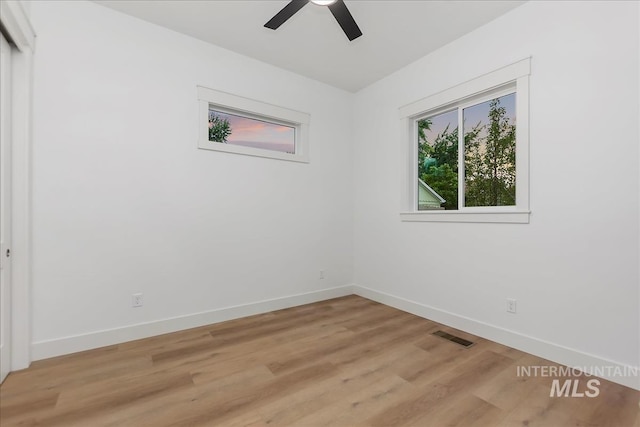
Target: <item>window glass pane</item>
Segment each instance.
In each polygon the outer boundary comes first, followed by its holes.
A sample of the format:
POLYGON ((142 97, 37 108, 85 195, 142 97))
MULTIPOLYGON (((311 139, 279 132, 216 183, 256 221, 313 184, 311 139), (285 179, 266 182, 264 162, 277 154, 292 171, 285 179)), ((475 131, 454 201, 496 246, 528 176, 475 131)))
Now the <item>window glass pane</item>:
POLYGON ((515 136, 516 125, 515 106, 515 92, 495 99, 463 109, 465 160, 465 206, 469 207, 480 206, 512 206, 516 205, 515 194, 516 177, 515 162, 516 141, 515 136))
POLYGON ((209 109, 209 141, 256 148, 281 152, 295 154, 295 128, 291 126, 287 126, 256 119, 249 118, 209 109))
POLYGON ((418 210, 425 210, 442 209, 453 210, 458 209, 458 117, 457 110, 444 113, 423 119, 417 120, 418 136, 418 210))

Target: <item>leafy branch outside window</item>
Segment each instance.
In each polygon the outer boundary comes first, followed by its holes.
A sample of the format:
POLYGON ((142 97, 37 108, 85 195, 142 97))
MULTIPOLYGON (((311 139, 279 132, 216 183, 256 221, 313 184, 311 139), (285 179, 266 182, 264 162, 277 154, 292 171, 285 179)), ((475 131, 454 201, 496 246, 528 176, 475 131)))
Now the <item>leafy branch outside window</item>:
POLYGON ((209 115, 208 125, 209 131, 209 141, 227 143, 227 139, 231 134, 232 130, 229 121, 225 118, 219 116, 214 113, 210 112, 209 115))
POLYGON ((446 200, 443 206, 445 209, 452 210, 458 209, 458 127, 452 130, 448 126, 440 133, 436 136, 435 141, 428 141, 424 130, 431 130, 432 123, 430 119, 423 119, 418 122, 419 139, 418 154, 419 166, 418 164, 419 177, 436 191, 440 195, 446 200))

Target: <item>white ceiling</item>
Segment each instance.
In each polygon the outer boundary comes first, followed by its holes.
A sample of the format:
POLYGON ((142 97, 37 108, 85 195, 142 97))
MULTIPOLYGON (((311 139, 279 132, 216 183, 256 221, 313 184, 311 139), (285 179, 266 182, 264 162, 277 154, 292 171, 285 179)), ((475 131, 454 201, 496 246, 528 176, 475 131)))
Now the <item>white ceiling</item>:
POLYGON ((489 1, 483 0, 462 1, 458 0, 386 1, 344 0, 364 34, 350 43, 327 8, 311 4, 307 5, 275 31, 262 27, 268 20, 287 4, 288 0, 273 1, 263 0, 210 0, 206 1, 180 0, 96 0, 99 4, 265 62, 352 92, 357 91, 507 12, 525 2, 504 0, 489 1))

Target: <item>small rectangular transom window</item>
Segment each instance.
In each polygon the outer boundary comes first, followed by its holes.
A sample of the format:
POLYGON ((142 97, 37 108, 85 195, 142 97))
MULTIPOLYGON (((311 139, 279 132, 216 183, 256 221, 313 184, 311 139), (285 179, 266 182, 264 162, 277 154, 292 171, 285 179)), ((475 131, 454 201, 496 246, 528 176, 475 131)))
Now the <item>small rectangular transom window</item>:
POLYGON ((308 162, 307 132, 310 115, 296 111, 206 88, 198 87, 201 115, 198 147, 204 149, 301 162, 308 162))

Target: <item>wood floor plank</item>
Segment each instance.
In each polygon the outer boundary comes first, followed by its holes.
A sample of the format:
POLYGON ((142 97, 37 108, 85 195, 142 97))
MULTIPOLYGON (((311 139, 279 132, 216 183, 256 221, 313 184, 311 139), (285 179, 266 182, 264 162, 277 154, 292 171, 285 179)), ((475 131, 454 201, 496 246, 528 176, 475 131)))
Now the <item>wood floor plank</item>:
MULTIPOLYGON (((353 334, 341 328, 324 328, 314 334, 303 337, 298 337, 290 342, 284 342, 269 345, 268 343, 257 345, 253 343, 249 346, 239 346, 232 349, 225 349, 222 354, 213 359, 203 360, 190 364, 190 372, 201 382, 214 380, 228 374, 244 370, 257 365, 265 365, 276 358, 278 354, 282 357, 293 353, 300 347, 312 344, 316 341, 324 342, 325 340, 334 338, 338 339, 346 334, 353 338, 353 334)), ((314 360, 308 360, 311 364, 319 362, 314 360)))
POLYGON ((437 407, 425 414, 417 418, 411 425, 416 427, 435 426, 466 427, 481 426, 497 426, 504 418, 506 414, 501 409, 469 393, 463 392, 449 399, 444 399, 437 407))
POLYGON ((1 398, 2 406, 0 413, 0 425, 14 418, 26 413, 32 414, 41 413, 47 410, 54 408, 58 400, 60 393, 59 391, 43 390, 36 390, 27 395, 23 393, 9 397, 5 396, 1 398))
POLYGON ((355 393, 386 377, 382 372, 376 371, 345 375, 339 378, 332 377, 312 385, 299 392, 260 407, 259 412, 263 415, 263 419, 270 425, 287 426, 304 425, 303 419, 308 416, 317 419, 319 413, 335 403, 341 401, 355 393))
POLYGON ((173 374, 165 373, 153 375, 153 378, 146 378, 143 382, 138 376, 132 377, 119 377, 111 381, 106 381, 90 386, 84 386, 74 390, 62 392, 54 409, 50 416, 43 417, 40 421, 44 424, 57 425, 64 425, 76 422, 83 424, 85 417, 95 418, 96 414, 108 413, 130 405, 142 405, 162 395, 174 393, 186 387, 192 387, 193 383, 190 374, 173 374))
POLYGON ((376 413, 369 419, 369 423, 375 427, 402 425, 413 425, 423 418, 428 417, 445 401, 476 387, 483 381, 487 380, 510 364, 512 360, 506 357, 490 351, 485 351, 475 357, 460 365, 459 369, 436 378, 421 377, 411 382, 419 388, 419 392, 411 398, 398 404, 394 407, 376 413))
POLYGON ((185 425, 212 425, 226 423, 231 419, 249 411, 253 411, 268 402, 291 395, 316 382, 336 374, 337 370, 332 364, 320 364, 311 366, 277 377, 272 381, 261 386, 252 388, 236 393, 231 393, 223 399, 213 398, 209 395, 202 396, 202 404, 197 412, 185 415, 185 417, 172 425, 178 426, 185 425))
MULTIPOLYGON (((215 426, 233 427, 314 426, 384 427, 407 426, 430 427, 591 426, 640 427, 640 392, 601 379, 600 396, 593 398, 550 397, 551 377, 517 375, 518 366, 560 366, 509 347, 355 296, 349 296, 121 344, 37 362, 28 369, 10 374, 0 388, 0 424, 4 427, 19 426, 116 427, 215 426), (468 348, 431 334, 438 330, 475 342, 468 348)), ((558 379, 576 379, 571 375, 558 379)))
MULTIPOLYGON (((580 420, 583 424, 587 422, 596 424, 605 427, 632 425, 637 418, 640 411, 640 400, 610 381, 600 380, 599 395, 596 397, 588 399, 588 402, 584 400, 578 402, 579 406, 574 415, 575 419, 580 420)), ((582 376, 581 379, 582 383, 579 391, 584 392, 586 388, 584 383, 590 378, 582 376)))
POLYGON ((396 376, 385 375, 372 382, 368 383, 366 387, 362 387, 337 400, 318 411, 312 413, 305 417, 298 420, 294 423, 287 423, 282 425, 319 426, 342 426, 346 427, 354 425, 365 419, 371 412, 390 407, 415 393, 415 389, 411 384, 396 376))
POLYGON ((268 363, 268 367, 276 374, 303 366, 311 360, 320 360, 329 359, 334 363, 339 363, 351 357, 361 357, 361 353, 371 353, 379 349, 383 349, 387 346, 404 341, 415 340, 416 328, 422 325, 412 325, 413 319, 397 317, 389 320, 384 323, 353 336, 348 336, 329 342, 320 342, 316 345, 310 345, 301 349, 291 356, 286 358, 280 356, 278 360, 268 363))
POLYGON ((524 400, 511 411, 507 415, 500 426, 505 427, 527 426, 532 427, 566 426, 570 425, 576 409, 575 405, 575 401, 570 398, 549 398, 549 385, 537 383, 532 391, 528 394, 524 400))
POLYGON ((55 389, 60 391, 120 376, 134 374, 139 371, 147 369, 153 365, 150 356, 120 357, 115 352, 106 358, 95 359, 90 363, 81 363, 75 360, 66 360, 59 366, 49 369, 36 368, 32 373, 31 369, 16 373, 12 373, 5 383, 8 386, 0 388, 0 400, 18 394, 29 394, 35 391, 55 389))
MULTIPOLYGON (((193 377, 195 386, 170 395, 166 395, 144 405, 132 405, 113 413, 108 416, 109 426, 131 426, 180 424, 187 414, 201 411, 205 407, 212 402, 227 400, 227 396, 240 394, 248 389, 263 386, 275 377, 265 366, 257 366, 251 369, 246 369, 211 381, 197 382, 197 376, 193 377)), ((248 422, 243 415, 234 420, 233 425, 239 425, 244 422, 248 424, 262 422, 262 418, 256 413, 252 412, 248 422)))
POLYGON ((410 346, 395 347, 389 351, 372 358, 365 358, 348 366, 342 367, 341 373, 311 386, 293 396, 276 401, 269 405, 264 406, 259 410, 270 425, 304 425, 302 419, 309 416, 315 419, 319 417, 320 411, 325 411, 332 416, 336 417, 336 412, 329 408, 333 405, 351 399, 354 394, 364 389, 369 388, 371 384, 384 379, 397 378, 388 368, 406 357, 413 351, 420 351, 410 346))
POLYGON ((540 382, 540 378, 518 375, 517 367, 524 365, 539 366, 544 364, 540 359, 534 356, 529 355, 525 358, 520 358, 516 360, 509 366, 497 374, 491 381, 483 382, 473 391, 473 395, 497 407, 506 412, 510 411, 522 402, 540 382))

